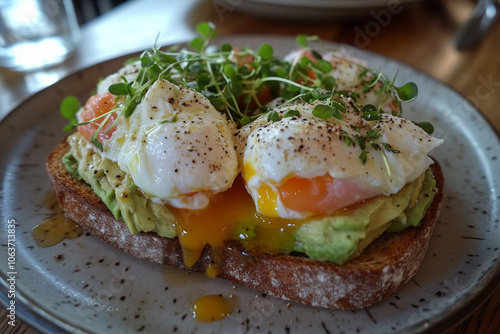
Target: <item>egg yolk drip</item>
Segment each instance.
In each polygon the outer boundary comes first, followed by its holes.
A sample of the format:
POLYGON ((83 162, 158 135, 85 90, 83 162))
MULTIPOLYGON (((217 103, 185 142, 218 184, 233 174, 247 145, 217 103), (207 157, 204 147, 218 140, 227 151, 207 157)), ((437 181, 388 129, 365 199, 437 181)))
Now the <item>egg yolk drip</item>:
MULTIPOLYGON (((183 250, 184 262, 187 267, 193 266, 199 258, 206 245, 210 245, 213 249, 222 248, 227 240, 239 240, 248 248, 253 249, 265 246, 266 251, 275 252, 286 251, 286 247, 293 243, 293 233, 302 221, 263 216, 256 211, 255 204, 245 188, 244 183, 241 177, 237 177, 230 189, 222 193, 213 196, 208 207, 202 210, 192 210, 169 207, 176 219, 177 234, 183 250), (258 234, 258 238, 253 237, 258 234)), ((216 276, 215 272, 210 276, 216 276)))
POLYGON ((237 303, 230 297, 225 297, 221 295, 208 295, 198 298, 193 304, 193 314, 196 319, 203 322, 210 322, 220 320, 228 316, 233 312, 235 308, 237 303))

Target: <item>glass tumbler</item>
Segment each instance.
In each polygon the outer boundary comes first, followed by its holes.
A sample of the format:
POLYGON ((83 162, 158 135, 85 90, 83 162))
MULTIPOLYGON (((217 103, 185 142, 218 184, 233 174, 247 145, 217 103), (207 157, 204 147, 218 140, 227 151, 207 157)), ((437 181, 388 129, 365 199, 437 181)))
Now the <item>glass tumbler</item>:
POLYGON ((0 66, 19 71, 26 71, 38 69, 59 63, 66 59, 74 50, 78 42, 79 34, 79 28, 73 5, 71 0, 0 0, 0 66))

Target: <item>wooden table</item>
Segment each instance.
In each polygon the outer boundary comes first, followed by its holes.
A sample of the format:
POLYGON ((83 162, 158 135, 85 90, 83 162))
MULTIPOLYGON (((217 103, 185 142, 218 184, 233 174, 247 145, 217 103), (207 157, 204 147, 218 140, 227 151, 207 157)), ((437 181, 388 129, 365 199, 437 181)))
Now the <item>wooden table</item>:
MULTIPOLYGON (((172 10, 168 4, 142 5, 153 1, 134 1, 125 4, 83 27, 85 50, 79 50, 75 57, 59 67, 48 71, 61 76, 77 69, 120 54, 124 54, 142 47, 146 48, 158 30, 167 29, 162 41, 189 40, 194 34, 194 26, 201 21, 211 21, 216 24, 220 35, 239 34, 266 34, 295 36, 300 33, 319 36, 324 40, 344 43, 367 49, 404 62, 439 79, 461 93, 479 109, 500 133, 500 113, 497 109, 500 104, 500 25, 496 25, 476 47, 461 51, 456 50, 451 41, 458 28, 469 16, 474 6, 474 0, 415 1, 406 7, 399 7, 383 20, 376 14, 371 14, 363 20, 353 21, 331 20, 327 22, 293 22, 253 17, 224 6, 222 15, 217 1, 201 1, 192 0, 179 2, 179 10, 172 10), (100 37, 101 33, 113 27, 124 32, 122 40, 114 41, 115 45, 121 43, 122 49, 108 47, 114 42, 100 37), (145 30, 146 22, 153 24, 152 31, 145 30), (137 22, 125 21, 132 13, 137 22), (136 43, 122 43, 127 39, 136 43)), ((497 288, 487 300, 477 310, 471 310, 471 315, 445 333, 500 333, 500 288, 497 288)), ((0 119, 23 99, 43 87, 45 83, 29 84, 30 74, 16 74, 0 69, 0 89, 11 93, 2 96, 0 103, 0 119)), ((0 331, 7 333, 21 333, 32 334, 38 332, 20 321, 15 328, 6 325, 5 308, 0 310, 0 331)))

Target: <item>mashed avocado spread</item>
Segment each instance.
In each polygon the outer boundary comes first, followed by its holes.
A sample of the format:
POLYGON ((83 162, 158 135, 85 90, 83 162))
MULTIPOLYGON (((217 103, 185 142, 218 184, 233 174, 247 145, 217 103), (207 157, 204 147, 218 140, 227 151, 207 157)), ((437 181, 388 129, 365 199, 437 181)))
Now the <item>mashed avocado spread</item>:
MULTIPOLYGON (((389 196, 378 196, 346 209, 336 212, 330 216, 310 219, 295 226, 290 238, 285 238, 279 249, 284 252, 301 252, 311 258, 323 261, 329 261, 341 264, 360 254, 362 250, 385 231, 398 232, 410 226, 417 226, 431 203, 437 190, 433 173, 430 169, 414 181, 408 184, 396 194, 389 196)), ((66 169, 75 177, 88 183, 111 211, 116 219, 125 222, 133 235, 141 231, 154 232, 163 237, 173 238, 177 236, 176 219, 172 212, 165 206, 150 199, 140 191, 129 176, 121 170, 116 163, 102 157, 93 150, 78 132, 67 138, 71 148, 63 159, 66 169)), ((258 229, 247 224, 242 224, 234 230, 234 239, 241 241, 245 245, 251 245, 251 239, 258 238, 258 233, 247 233, 258 229)))
POLYGON ((141 193, 128 175, 121 170, 117 164, 107 159, 104 159, 90 147, 85 138, 78 133, 68 136, 68 142, 72 149, 64 156, 63 161, 66 168, 73 176, 84 181, 89 184, 113 214, 116 220, 124 221, 133 235, 141 231, 148 232, 156 232, 159 236, 172 238, 176 236, 176 230, 171 222, 176 220, 171 212, 163 205, 152 201, 141 193))

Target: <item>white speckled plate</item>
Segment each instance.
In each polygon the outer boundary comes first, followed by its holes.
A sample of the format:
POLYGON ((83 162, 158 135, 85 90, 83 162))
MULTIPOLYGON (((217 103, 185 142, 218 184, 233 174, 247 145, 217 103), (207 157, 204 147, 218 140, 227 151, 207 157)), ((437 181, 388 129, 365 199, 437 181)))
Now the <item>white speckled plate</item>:
MULTIPOLYGON (((157 333, 171 332, 188 333, 383 333, 392 332, 417 333, 429 331, 438 332, 460 320, 490 293, 500 278, 499 255, 500 145, 498 137, 479 112, 457 93, 426 75, 395 61, 360 50, 351 50, 356 56, 364 58, 375 68, 380 68, 390 77, 399 69, 398 82, 415 81, 420 89, 419 97, 404 110, 409 119, 433 121, 437 135, 447 142, 432 154, 442 165, 446 179, 446 200, 426 257, 419 273, 398 293, 366 310, 351 312, 314 308, 281 300, 217 279, 209 279, 200 274, 190 274, 133 258, 88 235, 61 243, 51 248, 39 248, 31 235, 31 229, 52 213, 42 204, 51 191, 44 167, 45 157, 63 137, 62 127, 65 122, 58 115, 59 102, 67 95, 76 95, 85 101, 99 78, 118 69, 125 58, 112 60, 74 74, 33 96, 0 122, 0 166, 1 186, 0 209, 2 228, 0 245, 2 288, 1 300, 5 305, 8 301, 6 290, 7 222, 13 218, 16 222, 16 261, 17 315, 44 332, 134 333, 138 332, 157 333), (211 323, 201 323, 192 318, 191 305, 198 296, 212 293, 233 294, 239 299, 239 310, 223 320, 211 323), (62 259, 55 259, 56 254, 62 255, 62 259)), ((258 36, 254 37, 232 37, 219 40, 235 45, 256 47, 264 41, 270 42, 282 56, 296 46, 292 38, 258 36)))

